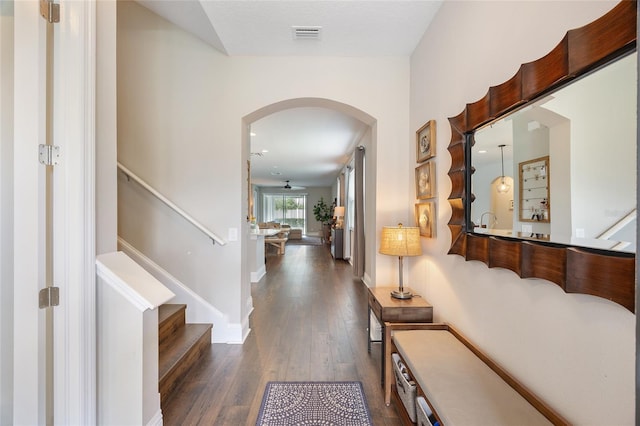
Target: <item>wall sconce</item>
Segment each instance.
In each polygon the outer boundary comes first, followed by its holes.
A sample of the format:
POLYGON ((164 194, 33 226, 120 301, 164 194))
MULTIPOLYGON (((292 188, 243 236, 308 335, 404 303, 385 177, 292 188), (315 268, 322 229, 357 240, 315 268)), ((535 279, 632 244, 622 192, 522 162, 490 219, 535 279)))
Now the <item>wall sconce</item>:
POLYGON ((379 253, 387 255, 398 256, 399 262, 399 289, 391 292, 391 296, 398 299, 408 299, 412 297, 412 293, 404 290, 403 283, 403 256, 418 256, 422 254, 420 240, 420 232, 418 227, 404 227, 400 222, 397 227, 388 227, 386 226, 382 228, 381 241, 379 253))

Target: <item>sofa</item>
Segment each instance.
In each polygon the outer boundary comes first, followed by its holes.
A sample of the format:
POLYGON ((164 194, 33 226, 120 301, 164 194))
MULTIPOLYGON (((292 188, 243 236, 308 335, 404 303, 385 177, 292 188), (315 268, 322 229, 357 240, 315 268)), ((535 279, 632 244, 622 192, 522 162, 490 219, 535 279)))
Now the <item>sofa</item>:
POLYGON ((258 224, 260 229, 269 229, 273 228, 278 229, 282 229, 282 231, 287 233, 287 238, 289 239, 298 240, 302 239, 302 229, 296 228, 292 228, 288 225, 284 224, 282 225, 277 222, 262 222, 258 224))
POLYGON ((289 233, 289 239, 296 240, 301 240, 302 238, 302 229, 296 228, 290 228, 289 233))

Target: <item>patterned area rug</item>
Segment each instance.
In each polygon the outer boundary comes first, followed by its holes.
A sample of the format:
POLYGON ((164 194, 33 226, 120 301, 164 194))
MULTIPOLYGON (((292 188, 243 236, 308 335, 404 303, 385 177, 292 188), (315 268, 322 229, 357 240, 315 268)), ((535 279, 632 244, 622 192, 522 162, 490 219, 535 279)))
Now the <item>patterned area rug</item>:
POLYGON ((371 419, 361 382, 267 382, 256 426, 323 425, 366 426, 372 426, 371 419))
POLYGON ((320 237, 312 236, 303 236, 302 239, 288 239, 286 244, 289 245, 322 245, 321 239, 320 237))

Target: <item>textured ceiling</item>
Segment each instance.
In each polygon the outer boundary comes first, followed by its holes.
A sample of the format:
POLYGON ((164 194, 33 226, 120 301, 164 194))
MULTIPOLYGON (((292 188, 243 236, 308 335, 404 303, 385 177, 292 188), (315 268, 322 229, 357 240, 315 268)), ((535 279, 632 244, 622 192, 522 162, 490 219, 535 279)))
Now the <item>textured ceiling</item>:
MULTIPOLYGON (((441 1, 421 0, 332 0, 328 1, 306 0, 136 0, 142 5, 229 56, 347 56, 351 57, 410 56, 441 5, 441 1), (319 40, 294 40, 292 26, 321 27, 319 40)), ((257 184, 272 186, 284 185, 285 180, 290 179, 293 186, 330 186, 355 146, 354 142, 365 129, 361 123, 341 113, 320 108, 296 108, 268 116, 253 124, 252 152, 270 151, 262 156, 252 156, 252 180, 257 184), (273 176, 274 166, 279 169, 280 175, 273 176)))

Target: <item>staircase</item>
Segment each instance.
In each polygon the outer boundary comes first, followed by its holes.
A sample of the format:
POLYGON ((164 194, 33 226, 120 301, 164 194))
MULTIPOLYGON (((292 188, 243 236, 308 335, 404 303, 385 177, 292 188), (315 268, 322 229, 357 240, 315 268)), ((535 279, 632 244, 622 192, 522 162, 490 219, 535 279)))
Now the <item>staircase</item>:
POLYGON ((185 320, 186 304, 164 304, 159 307, 159 391, 161 395, 161 405, 164 405, 166 401, 171 395, 176 386, 192 366, 196 364, 203 354, 210 348, 212 324, 187 324, 185 320))

